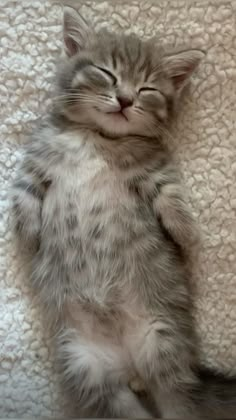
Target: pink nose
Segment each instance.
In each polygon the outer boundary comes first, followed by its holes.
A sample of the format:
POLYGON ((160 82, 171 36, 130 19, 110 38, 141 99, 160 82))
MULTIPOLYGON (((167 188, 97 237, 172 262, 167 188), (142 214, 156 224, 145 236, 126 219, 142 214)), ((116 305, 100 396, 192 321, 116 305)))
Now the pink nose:
POLYGON ((118 96, 117 99, 122 109, 132 106, 133 102, 133 100, 131 98, 123 96, 118 96))

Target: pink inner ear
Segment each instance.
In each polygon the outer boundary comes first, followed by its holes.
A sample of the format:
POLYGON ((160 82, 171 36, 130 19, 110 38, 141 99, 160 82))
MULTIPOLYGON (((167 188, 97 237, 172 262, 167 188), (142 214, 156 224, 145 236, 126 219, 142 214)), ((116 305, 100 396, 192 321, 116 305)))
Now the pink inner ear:
POLYGON ((183 87, 184 83, 190 78, 195 69, 196 65, 193 63, 194 64, 190 64, 182 69, 182 70, 179 74, 172 76, 172 78, 175 88, 178 89, 182 87, 183 87))
POLYGON ((184 83, 189 76, 189 74, 188 73, 185 73, 175 76, 172 77, 173 82, 176 89, 179 89, 184 83))
POLYGON ((64 42, 66 47, 66 51, 68 56, 72 56, 76 54, 78 51, 78 45, 74 39, 68 36, 65 36, 64 38, 64 42))

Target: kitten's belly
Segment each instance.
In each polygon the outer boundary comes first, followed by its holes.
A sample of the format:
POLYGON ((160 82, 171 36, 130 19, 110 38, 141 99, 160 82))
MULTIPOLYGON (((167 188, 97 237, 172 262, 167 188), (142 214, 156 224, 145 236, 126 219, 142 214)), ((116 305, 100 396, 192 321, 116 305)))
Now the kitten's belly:
POLYGON ((45 257, 49 262, 49 269, 53 270, 55 266, 49 257, 50 253, 56 255, 57 263, 62 266, 61 271, 66 273, 78 285, 81 294, 96 300, 113 300, 131 277, 136 277, 141 266, 144 270, 145 262, 150 259, 158 246, 159 242, 156 220, 148 206, 138 202, 136 198, 128 193, 124 186, 116 184, 113 179, 104 176, 99 179, 74 179, 73 183, 62 180, 51 185, 44 203, 42 215, 43 220, 42 241, 45 251, 45 257))

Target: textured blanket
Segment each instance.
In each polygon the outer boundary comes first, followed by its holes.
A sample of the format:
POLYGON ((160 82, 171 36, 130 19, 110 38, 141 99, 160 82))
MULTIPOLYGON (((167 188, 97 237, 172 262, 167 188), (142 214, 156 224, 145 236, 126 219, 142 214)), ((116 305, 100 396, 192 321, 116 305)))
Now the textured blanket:
MULTIPOLYGON (((208 53, 192 82, 190 92, 185 99, 179 120, 172 134, 178 158, 189 193, 189 201, 202 231, 202 246, 200 260, 196 266, 194 294, 196 307, 196 318, 201 345, 202 359, 206 364, 220 368, 224 372, 236 372, 236 186, 236 132, 235 119, 236 87, 236 2, 217 0, 211 1, 165 0, 89 1, 73 2, 96 25, 104 24, 123 31, 133 30, 143 36, 156 36, 164 42, 174 44, 185 44, 206 49, 208 53)), ((16 251, 9 214, 9 188, 22 155, 21 148, 36 119, 44 112, 50 100, 50 82, 53 76, 55 58, 59 55, 61 46, 61 7, 44 0, 1 0, 0 17, 0 100, 1 104, 0 167, 0 387, 0 417, 56 416, 62 414, 63 396, 60 392, 54 366, 50 336, 43 324, 40 308, 34 303, 26 280, 27 272, 24 262, 16 251)))

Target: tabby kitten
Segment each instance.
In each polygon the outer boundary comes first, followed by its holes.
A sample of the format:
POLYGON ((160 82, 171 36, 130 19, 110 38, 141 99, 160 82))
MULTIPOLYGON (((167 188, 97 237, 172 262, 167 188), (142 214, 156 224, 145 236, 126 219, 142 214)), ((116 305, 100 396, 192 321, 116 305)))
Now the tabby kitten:
POLYGON ((13 190, 15 224, 21 240, 28 244, 39 243, 32 262, 32 284, 58 329, 57 340, 59 358, 64 371, 64 377, 75 393, 79 407, 78 415, 89 415, 94 417, 147 418, 152 416, 135 391, 143 385, 156 404, 163 418, 214 416, 233 416, 236 408, 235 392, 229 383, 222 383, 222 394, 217 386, 221 378, 201 374, 198 365, 197 344, 193 327, 186 261, 188 250, 196 235, 193 221, 185 202, 178 172, 166 147, 164 135, 176 109, 179 105, 182 90, 204 54, 196 49, 168 52, 152 40, 142 41, 134 35, 121 35, 104 31, 94 32, 73 8, 64 8, 64 36, 65 56, 59 66, 53 108, 49 116, 33 135, 31 143, 27 145, 25 156, 13 190))

